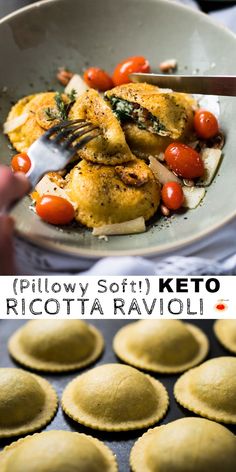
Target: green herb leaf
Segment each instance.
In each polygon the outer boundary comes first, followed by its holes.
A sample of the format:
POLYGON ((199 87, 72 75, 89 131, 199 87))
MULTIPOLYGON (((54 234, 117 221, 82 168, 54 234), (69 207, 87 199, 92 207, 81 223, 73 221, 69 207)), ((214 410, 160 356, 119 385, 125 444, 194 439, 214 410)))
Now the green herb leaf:
POLYGON ((68 95, 67 93, 69 100, 68 104, 63 101, 62 95, 60 92, 56 92, 55 97, 55 101, 58 112, 56 113, 55 114, 55 110, 49 107, 45 109, 45 113, 47 116, 48 121, 52 121, 57 120, 64 121, 68 119, 68 115, 71 107, 75 101, 76 99, 77 92, 73 89, 68 95))
POLYGON ((72 89, 70 93, 67 94, 68 97, 70 101, 70 104, 69 105, 76 100, 77 93, 75 89, 72 89))
POLYGON ((54 110, 48 107, 48 108, 45 109, 45 114, 46 114, 48 118, 46 119, 49 121, 53 121, 60 118, 59 117, 57 114, 55 114, 54 110))
POLYGON ((62 94, 58 92, 56 92, 55 96, 55 100, 58 110, 59 115, 61 119, 62 120, 66 120, 68 116, 67 110, 67 106, 64 102, 62 98, 62 94))

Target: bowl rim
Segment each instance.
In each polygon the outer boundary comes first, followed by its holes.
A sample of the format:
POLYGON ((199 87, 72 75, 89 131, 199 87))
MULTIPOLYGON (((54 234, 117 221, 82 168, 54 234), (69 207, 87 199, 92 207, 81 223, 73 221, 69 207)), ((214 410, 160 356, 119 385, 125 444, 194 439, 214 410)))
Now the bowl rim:
MULTIPOLYGON (((168 3, 172 5, 175 8, 186 11, 187 9, 190 13, 199 17, 208 23, 220 29, 226 34, 227 34, 232 38, 236 39, 236 33, 233 32, 227 27, 199 9, 195 9, 191 6, 179 3, 175 0, 144 0, 153 3, 160 3, 164 5, 168 3)), ((30 10, 31 10, 43 7, 43 9, 45 5, 63 2, 66 0, 39 0, 31 4, 27 5, 17 9, 14 11, 6 15, 0 19, 0 25, 17 16, 30 10)), ((134 2, 137 0, 128 0, 134 2)))
MULTIPOLYGON (((61 242, 56 242, 53 240, 25 232, 20 230, 16 226, 15 230, 16 236, 37 246, 48 250, 54 253, 59 253, 72 256, 79 256, 84 259, 96 259, 104 257, 115 256, 119 257, 124 256, 144 256, 148 257, 157 256, 165 254, 172 254, 178 250, 192 245, 215 232, 231 221, 236 217, 236 209, 228 215, 222 220, 203 230, 195 236, 189 236, 180 240, 176 243, 171 243, 157 244, 151 248, 125 249, 107 249, 103 247, 102 249, 96 249, 77 247, 61 242)), ((188 11, 192 15, 202 20, 206 23, 211 25, 230 37, 231 39, 236 40, 236 34, 231 31, 226 27, 200 10, 196 9, 181 3, 178 3, 174 0, 147 0, 151 3, 158 3, 164 5, 169 4, 178 10, 188 11)), ((0 26, 5 23, 29 11, 39 8, 43 8, 48 5, 64 2, 66 0, 40 0, 32 4, 20 8, 0 19, 0 26)), ((128 0, 135 3, 136 0, 128 0)))
MULTIPOLYGON (((168 243, 154 246, 152 248, 134 249, 105 249, 107 248, 99 249, 84 248, 68 245, 62 242, 56 242, 53 240, 46 238, 45 239, 41 236, 26 234, 15 227, 15 234, 21 239, 29 242, 42 248, 50 250, 51 252, 65 254, 73 256, 79 256, 85 259, 98 259, 104 257, 115 257, 130 256, 149 257, 165 255, 171 255, 178 250, 189 247, 202 240, 205 236, 210 236, 218 230, 220 230, 226 223, 230 223, 236 216, 236 209, 232 214, 228 216, 222 221, 216 224, 207 230, 203 230, 194 237, 188 237, 181 240, 177 243, 172 244, 168 243)), ((139 235, 126 235, 131 237, 139 235)))

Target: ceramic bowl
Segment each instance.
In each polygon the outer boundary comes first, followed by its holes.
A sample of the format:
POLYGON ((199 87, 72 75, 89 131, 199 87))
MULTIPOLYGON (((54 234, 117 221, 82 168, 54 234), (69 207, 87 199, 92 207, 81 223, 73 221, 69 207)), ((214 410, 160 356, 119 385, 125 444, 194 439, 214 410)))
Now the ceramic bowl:
MULTIPOLYGON (((58 89, 55 73, 58 67, 63 66, 80 73, 87 65, 98 65, 111 72, 118 61, 126 57, 137 54, 147 56, 154 70, 163 59, 176 58, 178 62, 178 71, 184 73, 223 74, 234 74, 236 59, 236 37, 224 28, 217 25, 204 14, 167 0, 46 0, 34 4, 8 16, 0 22, 0 43, 5 46, 0 49, 1 74, 0 79, 1 102, 0 115, 1 123, 5 121, 11 103, 25 95, 49 89, 58 89)), ((105 241, 92 236, 91 231, 80 227, 69 227, 64 230, 48 225, 39 219, 29 207, 30 202, 28 197, 15 209, 16 229, 20 236, 41 246, 52 250, 88 258, 95 258, 111 255, 150 255, 170 252, 199 240, 228 222, 236 213, 235 171, 236 141, 235 125, 236 121, 236 98, 220 98, 220 124, 226 135, 223 160, 214 183, 208 188, 203 204, 196 209, 181 215, 176 215, 171 222, 165 223, 160 219, 148 227, 147 233, 129 236, 114 236, 105 241)), ((0 134, 0 162, 9 163, 11 154, 7 138, 0 134)))

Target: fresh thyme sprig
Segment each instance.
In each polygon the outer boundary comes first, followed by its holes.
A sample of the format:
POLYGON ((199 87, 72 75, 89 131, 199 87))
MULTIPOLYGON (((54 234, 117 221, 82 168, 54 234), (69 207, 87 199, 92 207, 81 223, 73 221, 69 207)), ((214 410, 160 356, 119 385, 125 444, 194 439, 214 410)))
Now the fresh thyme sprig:
POLYGON ((45 109, 45 113, 47 116, 47 121, 51 121, 58 120, 60 117, 55 113, 53 109, 48 107, 48 108, 45 109))
POLYGON ((45 113, 47 116, 48 121, 52 121, 57 120, 63 121, 68 119, 68 115, 71 107, 75 101, 77 93, 73 88, 70 93, 67 94, 69 101, 68 103, 65 103, 60 92, 56 92, 55 97, 55 103, 57 108, 57 112, 53 109, 49 107, 45 109, 45 113))
POLYGON ((76 99, 77 93, 75 89, 72 89, 70 93, 67 94, 68 97, 70 101, 70 104, 74 102, 76 99))
POLYGON ((67 110, 67 106, 64 102, 61 93, 57 92, 56 92, 55 96, 55 100, 58 111, 59 116, 61 120, 66 120, 68 116, 67 110))

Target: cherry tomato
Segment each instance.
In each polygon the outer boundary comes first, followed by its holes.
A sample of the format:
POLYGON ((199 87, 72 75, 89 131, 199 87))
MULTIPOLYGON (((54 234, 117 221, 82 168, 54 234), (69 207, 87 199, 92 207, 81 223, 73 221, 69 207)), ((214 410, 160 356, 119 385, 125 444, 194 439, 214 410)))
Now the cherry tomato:
POLYGON ((215 307, 216 309, 221 311, 225 310, 226 307, 225 304, 221 303, 217 304, 215 307))
POLYGON ((97 67, 89 67, 84 73, 84 79, 88 86, 97 90, 106 92, 104 91, 111 89, 114 85, 112 79, 108 74, 108 73, 101 69, 97 67))
POLYGON ((29 170, 31 166, 31 162, 30 159, 26 153, 19 153, 21 154, 17 154, 12 158, 11 163, 12 168, 14 172, 22 172, 26 174, 29 170))
POLYGON ((197 110, 194 116, 194 127, 196 132, 199 137, 205 139, 209 139, 215 136, 219 131, 219 127, 218 122, 215 116, 210 112, 206 110, 200 110, 197 110))
POLYGON ((167 208, 171 210, 175 210, 179 209, 182 205, 184 200, 184 196, 183 191, 181 185, 177 182, 172 181, 174 182, 168 182, 163 185, 161 192, 162 201, 167 208))
POLYGON ((131 82, 129 76, 131 73, 140 72, 145 73, 150 72, 150 66, 148 60, 146 59, 142 56, 133 56, 124 60, 116 66, 116 67, 113 74, 113 81, 116 86, 131 82))
POLYGON ((178 175, 184 178, 188 179, 192 179, 203 176, 204 171, 204 167, 202 159, 199 153, 190 147, 184 144, 177 142, 173 142, 175 143, 170 144, 165 151, 165 159, 170 168, 178 175))
POLYGON ((45 221, 51 224, 60 225, 64 225, 69 224, 73 220, 74 216, 74 209, 71 203, 65 199, 61 197, 54 195, 44 195, 37 200, 36 207, 36 211, 39 216, 45 221))

